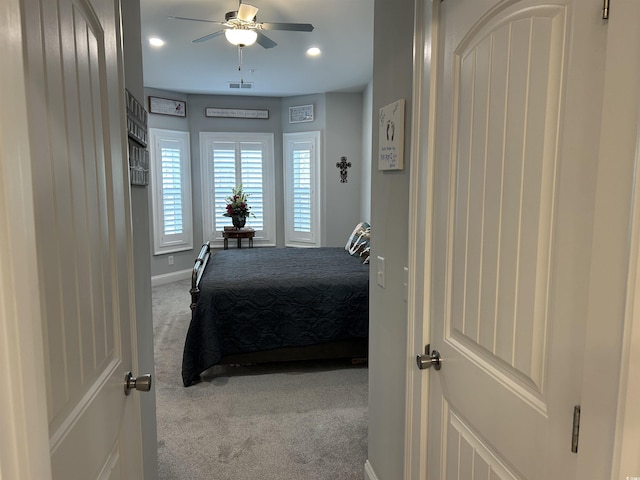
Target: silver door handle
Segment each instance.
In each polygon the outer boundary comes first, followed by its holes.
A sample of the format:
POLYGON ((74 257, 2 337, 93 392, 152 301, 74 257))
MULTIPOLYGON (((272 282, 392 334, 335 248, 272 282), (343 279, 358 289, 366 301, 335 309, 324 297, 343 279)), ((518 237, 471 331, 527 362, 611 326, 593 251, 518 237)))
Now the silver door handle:
POLYGON ((131 372, 127 372, 125 375, 124 384, 124 389, 125 395, 129 395, 132 389, 146 392, 150 391, 152 383, 152 378, 150 374, 145 374, 134 378, 131 372))
POLYGON ((425 345, 425 355, 417 355, 416 359, 417 365, 419 369, 427 369, 432 367, 436 370, 441 370, 441 361, 439 352, 436 350, 430 351, 430 344, 425 345))

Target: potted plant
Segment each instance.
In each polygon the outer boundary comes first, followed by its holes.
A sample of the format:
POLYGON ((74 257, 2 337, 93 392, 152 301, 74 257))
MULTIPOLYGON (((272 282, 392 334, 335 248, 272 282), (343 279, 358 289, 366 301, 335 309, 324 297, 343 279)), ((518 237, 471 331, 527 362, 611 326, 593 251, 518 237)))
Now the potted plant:
POLYGON ((246 218, 251 215, 250 208, 247 201, 249 195, 244 192, 242 184, 232 189, 232 195, 225 199, 227 203, 226 207, 226 211, 223 215, 227 217, 231 217, 233 225, 237 230, 244 227, 246 222, 246 218))

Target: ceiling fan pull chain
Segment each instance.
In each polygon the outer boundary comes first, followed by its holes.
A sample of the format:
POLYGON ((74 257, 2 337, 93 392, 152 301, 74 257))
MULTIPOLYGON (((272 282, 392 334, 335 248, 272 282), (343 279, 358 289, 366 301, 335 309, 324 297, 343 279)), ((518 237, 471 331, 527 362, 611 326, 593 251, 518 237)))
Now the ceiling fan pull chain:
POLYGON ((238 50, 239 62, 238 70, 240 73, 240 83, 241 85, 245 82, 243 82, 242 73, 242 61, 243 51, 242 46, 238 46, 238 50))

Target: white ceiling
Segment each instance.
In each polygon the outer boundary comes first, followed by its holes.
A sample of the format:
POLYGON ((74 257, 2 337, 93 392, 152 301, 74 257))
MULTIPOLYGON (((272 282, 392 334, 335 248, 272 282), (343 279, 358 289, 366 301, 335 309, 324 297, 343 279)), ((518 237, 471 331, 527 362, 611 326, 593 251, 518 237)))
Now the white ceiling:
POLYGON ((239 62, 238 48, 228 43, 223 35, 201 43, 191 43, 194 39, 221 30, 223 26, 212 23, 196 22, 167 18, 177 16, 224 21, 226 12, 238 10, 237 0, 140 0, 141 8, 144 84, 148 87, 188 93, 273 96, 281 97, 328 92, 348 92, 361 91, 371 79, 373 60, 373 0, 248 0, 244 2, 258 7, 257 22, 274 22, 311 23, 315 27, 312 32, 278 31, 269 30, 262 32, 279 45, 267 50, 257 44, 243 48, 242 71, 238 70, 239 62), (228 82, 253 82, 253 90, 229 89, 228 82), (148 40, 153 35, 165 40, 165 45, 159 48, 150 46, 148 40), (323 52, 318 58, 307 57, 306 50, 312 46, 319 47, 323 52))

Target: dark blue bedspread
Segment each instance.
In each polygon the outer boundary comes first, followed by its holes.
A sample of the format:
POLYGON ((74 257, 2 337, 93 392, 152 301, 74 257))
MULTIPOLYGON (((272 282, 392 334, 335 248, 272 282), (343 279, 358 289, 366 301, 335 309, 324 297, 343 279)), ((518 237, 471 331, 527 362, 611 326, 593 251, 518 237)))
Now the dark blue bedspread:
POLYGON ((223 250, 211 256, 200 284, 200 297, 192 316, 185 343, 182 370, 183 384, 188 386, 198 382, 200 374, 218 362, 224 355, 261 351, 284 347, 305 346, 368 336, 368 311, 369 265, 363 265, 360 258, 352 256, 342 248, 327 248, 264 248, 223 250))

